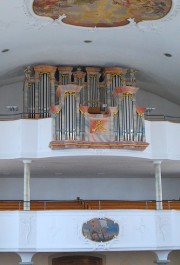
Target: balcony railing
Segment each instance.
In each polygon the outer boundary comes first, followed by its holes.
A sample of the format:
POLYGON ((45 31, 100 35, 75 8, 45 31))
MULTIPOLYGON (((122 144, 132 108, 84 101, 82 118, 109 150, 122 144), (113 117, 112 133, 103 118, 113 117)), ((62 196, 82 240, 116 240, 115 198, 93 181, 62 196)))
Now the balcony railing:
POLYGON ((171 122, 180 123, 180 117, 178 116, 173 116, 161 114, 147 115, 146 113, 145 118, 145 120, 152 121, 167 121, 171 122))
POLYGON ((47 111, 48 112, 28 113, 24 113, 22 112, 18 113, 4 114, 0 114, 0 120, 2 121, 7 120, 11 120, 28 119, 41 119, 50 117, 50 113, 47 111))
MULTIPOLYGON (((72 200, 67 201, 45 200, 39 200, 37 201, 33 200, 31 201, 30 202, 30 210, 34 211, 51 210, 108 210, 106 209, 113 210, 127 209, 129 210, 134 209, 151 210, 155 210, 156 208, 156 201, 154 200, 129 201, 117 200, 72 200)), ((21 200, 1 200, 0 203, 0 211, 13 211, 15 210, 22 211, 24 203, 28 203, 21 200)), ((180 201, 178 200, 166 200, 162 202, 164 211, 165 210, 180 210, 180 201)))

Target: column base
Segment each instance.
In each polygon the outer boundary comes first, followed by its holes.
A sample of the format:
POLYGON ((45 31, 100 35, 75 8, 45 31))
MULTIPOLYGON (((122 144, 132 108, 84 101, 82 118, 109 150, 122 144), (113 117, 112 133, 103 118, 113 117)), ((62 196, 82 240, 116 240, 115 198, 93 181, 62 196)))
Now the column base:
POLYGON ((155 264, 160 265, 165 265, 171 262, 169 261, 171 260, 157 260, 159 261, 154 261, 155 264))
POLYGON ((23 208, 23 210, 28 211, 30 210, 30 201, 24 201, 23 208))
POLYGON ((31 262, 20 262, 19 265, 33 265, 33 263, 31 262))

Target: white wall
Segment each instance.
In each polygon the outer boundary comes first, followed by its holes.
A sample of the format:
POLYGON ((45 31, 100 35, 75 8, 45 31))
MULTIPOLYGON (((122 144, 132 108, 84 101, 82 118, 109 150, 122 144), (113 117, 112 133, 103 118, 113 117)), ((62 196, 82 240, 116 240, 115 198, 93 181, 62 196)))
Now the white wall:
POLYGON ((7 110, 6 106, 18 106, 19 110, 14 114, 23 112, 23 84, 22 82, 18 82, 13 84, 0 87, 0 95, 1 93, 0 102, 0 114, 11 114, 13 113, 7 110))
POLYGON ((137 92, 136 98, 137 102, 137 105, 147 107, 155 107, 155 110, 152 111, 151 114, 161 114, 165 115, 174 116, 180 117, 180 106, 169 101, 161 97, 141 89, 137 92))
MULTIPOLYGON (((73 200, 79 197, 82 199, 89 199, 130 200, 155 200, 155 183, 154 178, 100 178, 87 179, 77 178, 50 178, 31 178, 31 200, 73 200)), ((0 200, 23 200, 23 178, 0 178, 0 200)), ((163 194, 163 199, 166 200, 179 199, 180 195, 179 187, 180 187, 180 178, 162 178, 163 194)))

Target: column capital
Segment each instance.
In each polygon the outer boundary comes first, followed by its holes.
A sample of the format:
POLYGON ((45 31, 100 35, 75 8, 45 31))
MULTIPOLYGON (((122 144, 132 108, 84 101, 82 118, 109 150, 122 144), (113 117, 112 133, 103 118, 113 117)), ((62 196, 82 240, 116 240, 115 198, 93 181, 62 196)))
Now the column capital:
POLYGON ((25 159, 24 161, 23 159, 23 163, 26 164, 31 164, 32 160, 25 159))
POLYGON ((161 165, 162 161, 160 160, 154 160, 153 163, 154 165, 159 164, 157 165, 161 165))
POLYGON ((158 251, 154 251, 154 252, 156 256, 156 260, 154 262, 155 264, 160 265, 165 265, 169 263, 170 261, 168 258, 168 256, 171 251, 172 250, 156 250, 158 251))
POLYGON ((35 253, 33 252, 18 252, 20 253, 16 253, 20 256, 21 260, 21 262, 19 262, 19 265, 33 265, 32 258, 33 257, 35 253))

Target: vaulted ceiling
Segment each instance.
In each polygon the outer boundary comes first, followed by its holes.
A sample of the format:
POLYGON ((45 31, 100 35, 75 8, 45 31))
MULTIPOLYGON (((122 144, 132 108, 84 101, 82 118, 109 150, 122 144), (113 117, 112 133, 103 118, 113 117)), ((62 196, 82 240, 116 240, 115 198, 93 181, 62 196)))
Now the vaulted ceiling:
MULTIPOLYGON (((65 65, 114 66, 118 66, 134 68, 138 70, 137 78, 139 86, 143 89, 161 96, 180 105, 179 73, 180 65, 180 51, 179 47, 180 23, 180 4, 178 0, 167 1, 161 0, 120 0, 116 1, 96 0, 86 0, 83 6, 83 1, 77 0, 12 0, 0 1, 0 86, 11 83, 23 80, 23 71, 27 65, 49 64, 56 65, 65 65), (35 3, 43 4, 46 9, 55 4, 60 10, 57 16, 57 9, 51 12, 56 12, 56 16, 52 18, 38 12, 32 9, 35 3), (84 26, 76 26, 77 21, 82 21, 86 16, 86 12, 91 15, 95 12, 94 20, 89 24, 85 21, 84 26), (122 25, 112 24, 114 14, 118 9, 120 13, 119 20, 122 25), (84 8, 85 14, 78 13, 80 8, 84 8), (95 22, 99 16, 99 22, 105 21, 106 23, 101 23, 95 22), (70 19, 73 25, 67 24, 70 19), (86 24, 90 25, 86 28, 86 24), (110 10, 111 7, 115 8, 110 10)), ((118 17, 116 15, 115 22, 118 17)))
MULTIPOLYGON (((32 66, 40 64, 86 66, 117 66, 133 68, 137 70, 137 85, 142 89, 159 95, 175 103, 180 104, 180 91, 179 87, 180 77, 180 1, 174 0, 82 0, 0 0, 0 89, 4 89, 4 85, 22 82, 24 78, 24 70, 28 65, 32 66), (40 9, 35 9, 40 3, 40 9)), ((59 177, 73 176, 66 166, 66 158, 62 158, 63 168, 59 171, 59 160, 53 159, 34 161, 33 166, 33 176, 41 176, 43 171, 43 175, 59 177), (49 161, 48 170, 43 166, 49 161)), ((106 177, 107 168, 104 168, 104 159, 99 158, 99 164, 95 158, 84 158, 86 165, 81 175, 84 176, 85 172, 89 172, 89 176, 106 177), (93 167, 94 171, 90 172, 93 167)), ((0 175, 6 177, 22 175, 23 166, 21 161, 2 161, 0 175)), ((144 164, 141 160, 135 159, 131 161, 136 165, 136 172, 138 176, 154 176, 152 162, 147 160, 144 164)), ((175 178, 179 169, 179 163, 171 164, 165 163, 164 174, 168 176, 169 170, 175 178)), ((126 176, 127 170, 126 160, 122 157, 121 162, 122 176, 126 176)), ((80 176, 78 158, 73 158, 74 164, 77 171, 74 176, 80 176)), ((128 163, 129 176, 134 176, 134 166, 130 171, 128 163)), ((119 167, 117 167, 114 177, 119 177, 119 167)), ((118 166, 119 161, 113 160, 118 166)))

